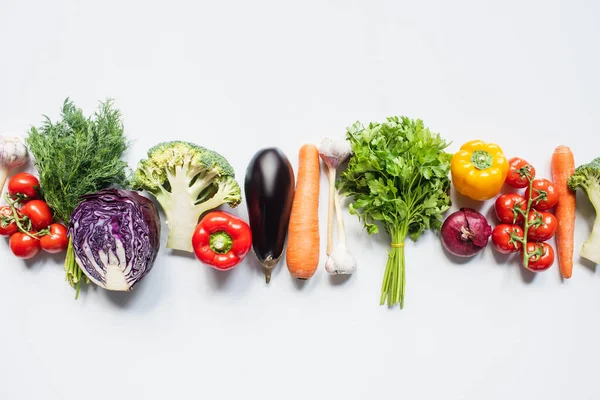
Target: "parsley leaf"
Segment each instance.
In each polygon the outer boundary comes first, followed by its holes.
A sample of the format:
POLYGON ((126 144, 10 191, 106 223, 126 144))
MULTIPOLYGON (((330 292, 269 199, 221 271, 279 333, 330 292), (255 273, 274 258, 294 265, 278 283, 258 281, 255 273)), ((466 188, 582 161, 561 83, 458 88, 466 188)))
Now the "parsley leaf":
POLYGON ((444 151, 450 144, 424 126, 423 121, 394 116, 381 123, 370 123, 366 128, 358 122, 347 129, 346 137, 351 144, 353 153, 347 168, 340 176, 338 187, 344 195, 352 198, 349 208, 350 213, 357 216, 369 234, 378 233, 380 223, 391 236, 392 241, 382 287, 381 304, 386 302, 391 307, 399 303, 402 309, 404 302, 405 272, 404 243, 407 236, 415 241, 427 230, 440 231, 443 215, 451 206, 449 194, 450 184, 449 176, 451 155, 444 151))

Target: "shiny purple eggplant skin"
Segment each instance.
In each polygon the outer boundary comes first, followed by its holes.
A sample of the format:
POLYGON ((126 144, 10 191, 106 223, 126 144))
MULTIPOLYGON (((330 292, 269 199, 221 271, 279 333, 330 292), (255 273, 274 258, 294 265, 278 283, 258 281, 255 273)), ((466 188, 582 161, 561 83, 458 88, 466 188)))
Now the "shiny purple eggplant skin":
POLYGON ((258 151, 251 160, 247 168, 244 187, 250 225, 253 238, 253 249, 259 261, 265 269, 267 283, 269 282, 271 269, 276 265, 284 250, 294 194, 295 182, 293 169, 286 155, 278 148, 265 148, 258 151))

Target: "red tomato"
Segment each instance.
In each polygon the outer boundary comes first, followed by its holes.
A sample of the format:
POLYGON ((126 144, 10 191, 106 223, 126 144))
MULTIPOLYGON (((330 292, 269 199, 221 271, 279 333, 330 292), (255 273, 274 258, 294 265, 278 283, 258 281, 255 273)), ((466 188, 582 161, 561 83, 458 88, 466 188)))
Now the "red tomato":
POLYGON ((522 248, 522 243, 514 239, 514 237, 523 238, 524 234, 523 229, 517 225, 505 224, 501 224, 496 226, 492 233, 492 243, 497 251, 503 254, 507 254, 520 251, 522 248))
POLYGON ((41 200, 31 200, 26 203, 20 210, 21 214, 27 216, 31 221, 33 229, 37 231, 47 228, 52 222, 53 216, 52 212, 50 208, 45 201, 41 200))
POLYGON ((541 211, 543 212, 531 209, 528 217, 528 221, 530 225, 528 231, 528 240, 536 242, 543 242, 548 240, 553 237, 556 231, 558 223, 556 217, 552 213, 541 211))
POLYGON ((532 255, 529 259, 528 264, 528 269, 534 272, 539 272, 544 271, 550 268, 553 264, 555 257, 553 247, 546 243, 534 242, 528 242, 526 248, 527 252, 532 255))
POLYGON ((536 171, 533 166, 523 159, 522 158, 514 157, 509 160, 509 170, 506 178, 505 183, 512 187, 517 188, 523 188, 528 187, 529 181, 526 175, 529 175, 530 179, 534 179, 536 171))
POLYGON ((68 245, 67 228, 61 224, 55 223, 50 225, 49 230, 50 234, 40 237, 40 245, 43 250, 49 253, 58 253, 66 250, 68 245))
POLYGON ((520 209, 525 213, 527 206, 525 198, 515 193, 507 193, 509 194, 504 194, 498 197, 495 202, 495 210, 499 221, 505 224, 522 224, 524 221, 524 215, 517 211, 514 209, 520 209))
POLYGON ((11 207, 7 206, 2 206, 0 209, 0 235, 5 236, 9 236, 17 232, 18 228, 14 220, 13 213, 11 207))
POLYGON ((20 258, 24 259, 28 259, 33 257, 39 253, 40 249, 40 244, 38 239, 33 238, 26 234, 22 232, 16 232, 11 236, 9 240, 9 244, 10 248, 14 255, 20 258))
POLYGON ((8 182, 8 192, 11 198, 16 199, 24 199, 28 200, 35 199, 39 197, 39 188, 40 186, 38 178, 28 173, 23 172, 14 175, 8 182))
MULTIPOLYGON (((558 195, 554 186, 553 183, 546 179, 535 179, 532 184, 532 199, 538 199, 533 201, 532 206, 539 210, 543 211, 548 210, 552 208, 557 204, 558 200, 558 195)), ((526 198, 529 199, 529 190, 526 190, 526 198)))

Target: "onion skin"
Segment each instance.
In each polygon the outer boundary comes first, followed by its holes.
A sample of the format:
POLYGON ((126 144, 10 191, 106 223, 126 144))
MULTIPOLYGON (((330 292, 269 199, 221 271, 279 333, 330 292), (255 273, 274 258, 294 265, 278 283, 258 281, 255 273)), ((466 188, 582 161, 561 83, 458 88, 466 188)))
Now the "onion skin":
POLYGON ((492 233, 492 228, 483 215, 474 209, 468 208, 461 208, 460 210, 448 216, 444 222, 441 229, 441 240, 445 249, 452 254, 459 257, 471 257, 478 253, 488 245, 489 238, 492 233))

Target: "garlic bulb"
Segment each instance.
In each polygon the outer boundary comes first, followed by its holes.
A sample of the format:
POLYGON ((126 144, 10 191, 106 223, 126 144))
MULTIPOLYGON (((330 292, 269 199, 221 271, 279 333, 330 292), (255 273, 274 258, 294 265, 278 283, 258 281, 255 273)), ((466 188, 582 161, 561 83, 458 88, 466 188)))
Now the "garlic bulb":
POLYGON ((355 272, 356 268, 356 260, 347 248, 345 243, 339 243, 333 250, 331 254, 327 259, 325 265, 325 269, 327 273, 331 275, 346 274, 351 274, 355 272))
POLYGON ((14 168, 25 164, 29 160, 27 148, 20 137, 8 137, 0 136, 0 192, 4 186, 9 171, 14 168))
POLYGON ((351 153, 351 147, 348 141, 343 139, 334 140, 327 138, 320 143, 319 150, 320 156, 329 168, 335 170, 338 166, 344 162, 350 157, 351 153))
POLYGON ((12 168, 23 165, 28 161, 28 152, 26 147, 21 138, 17 137, 6 137, 0 136, 0 165, 8 168, 12 168))

